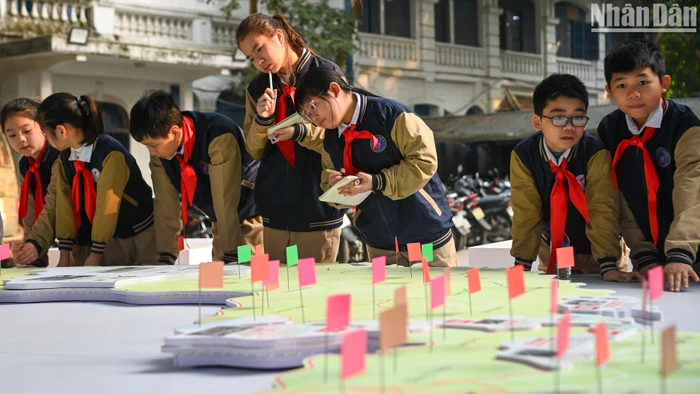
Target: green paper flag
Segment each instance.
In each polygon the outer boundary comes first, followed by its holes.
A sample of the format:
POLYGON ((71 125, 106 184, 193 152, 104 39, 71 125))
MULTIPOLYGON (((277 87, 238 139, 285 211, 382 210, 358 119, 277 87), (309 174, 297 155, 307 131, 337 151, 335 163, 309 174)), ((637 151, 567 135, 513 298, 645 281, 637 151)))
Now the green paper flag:
POLYGON ((251 260, 252 250, 250 245, 246 244, 245 245, 241 245, 237 247, 238 261, 239 263, 243 263, 250 262, 251 260))
POLYGON ((298 260, 299 258, 298 253, 298 249, 297 245, 293 245, 286 248, 287 264, 288 267, 295 266, 298 264, 298 260))
POLYGON ((422 255, 428 262, 432 262, 433 260, 433 245, 434 244, 431 243, 427 244, 422 244, 422 255))

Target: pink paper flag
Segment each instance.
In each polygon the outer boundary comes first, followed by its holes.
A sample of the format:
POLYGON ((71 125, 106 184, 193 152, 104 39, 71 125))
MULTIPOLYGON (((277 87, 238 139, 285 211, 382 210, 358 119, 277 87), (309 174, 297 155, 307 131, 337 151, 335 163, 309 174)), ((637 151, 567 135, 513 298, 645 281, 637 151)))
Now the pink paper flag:
POLYGON ((663 266, 658 266, 653 268, 648 271, 648 288, 649 292, 650 300, 653 301, 660 297, 663 293, 663 283, 664 275, 663 266))
POLYGON ((312 285, 316 284, 316 273, 315 266, 316 268, 316 263, 314 258, 305 258, 298 260, 298 265, 299 285, 300 287, 312 285))
POLYGON ((407 246, 408 254, 408 258, 409 262, 418 262, 422 261, 423 256, 422 255, 422 248, 420 243, 409 243, 407 246))
POLYGON ((268 278, 263 281, 263 285, 267 287, 273 286, 279 284, 279 260, 268 261, 269 270, 268 268, 268 278))
POLYGON ((552 314, 556 314, 558 309, 558 289, 559 285, 558 282, 558 278, 555 278, 551 280, 551 290, 550 295, 551 293, 550 313, 552 314))
POLYGON ((363 372, 366 367, 367 339, 367 332, 363 329, 358 330, 344 335, 342 340, 341 351, 341 378, 345 380, 363 372))
POLYGON ((6 259, 10 257, 10 244, 2 244, 4 245, 0 245, 0 260, 2 260, 6 259))
POLYGON ((569 344, 569 334, 571 317, 569 312, 559 319, 557 326, 557 348, 556 357, 559 359, 563 358, 568 348, 569 344))
POLYGON ((339 294, 330 296, 327 298, 326 319, 326 331, 339 331, 345 329, 350 324, 350 304, 351 296, 348 292, 344 294, 339 294))
POLYGON ((372 259, 372 276, 373 284, 384 282, 386 279, 386 256, 380 256, 372 259))
POLYGON ((431 309, 435 309, 445 304, 445 285, 446 283, 444 275, 441 275, 431 280, 431 309))

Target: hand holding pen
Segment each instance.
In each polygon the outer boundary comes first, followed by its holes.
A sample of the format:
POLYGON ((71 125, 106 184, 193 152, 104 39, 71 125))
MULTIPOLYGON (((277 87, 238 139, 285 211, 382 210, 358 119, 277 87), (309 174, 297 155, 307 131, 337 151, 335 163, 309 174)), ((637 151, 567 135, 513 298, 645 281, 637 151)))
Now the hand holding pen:
MULTIPOLYGON (((338 193, 343 196, 351 196, 372 190, 372 175, 362 172, 358 172, 356 175, 359 179, 348 185, 342 187, 338 189, 338 193)), ((331 187, 348 175, 342 167, 339 172, 331 169, 325 169, 329 174, 329 183, 331 187)))

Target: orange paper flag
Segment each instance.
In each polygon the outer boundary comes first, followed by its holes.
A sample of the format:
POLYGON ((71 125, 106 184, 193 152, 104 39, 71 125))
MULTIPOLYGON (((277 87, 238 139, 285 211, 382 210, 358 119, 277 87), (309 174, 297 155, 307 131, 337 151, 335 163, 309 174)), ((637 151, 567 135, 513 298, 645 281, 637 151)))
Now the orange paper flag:
POLYGON ((525 293, 524 272, 524 265, 515 265, 507 270, 507 279, 509 291, 509 297, 511 300, 525 293))
POLYGON ((596 364, 597 366, 601 366, 609 360, 610 356, 609 346, 608 339, 607 331, 605 322, 600 322, 596 327, 595 331, 596 341, 596 355, 597 353, 596 364))
POLYGON ((574 251, 573 247, 569 246, 570 247, 558 248, 556 250, 557 255, 557 259, 556 268, 561 269, 570 267, 574 267, 575 263, 574 255, 574 251))
POLYGON ((480 270, 477 266, 467 271, 468 281, 468 290, 470 295, 475 293, 481 290, 480 274, 480 270))
POLYGON ((422 267, 424 284, 426 284, 430 283, 430 275, 429 266, 426 258, 421 258, 422 260, 422 267))
POLYGON ((407 305, 407 303, 406 286, 400 286, 402 287, 396 289, 394 292, 395 302, 395 306, 407 305))
POLYGON ((408 257, 409 262, 417 262, 422 260, 422 248, 420 243, 410 243, 407 245, 408 257))
POLYGON ((210 262, 208 263, 201 263, 199 266, 199 288, 223 288, 223 282, 224 262, 210 262))
POLYGON ((269 277, 269 255, 265 254, 256 254, 251 257, 251 279, 253 283, 267 280, 269 277))
POLYGON ((408 322, 407 313, 407 309, 405 305, 401 305, 384 311, 380 314, 380 350, 383 352, 389 349, 407 342, 407 328, 408 322))
POLYGON ((662 333, 662 375, 666 377, 676 371, 679 366, 678 361, 676 337, 676 326, 674 325, 665 329, 662 333))

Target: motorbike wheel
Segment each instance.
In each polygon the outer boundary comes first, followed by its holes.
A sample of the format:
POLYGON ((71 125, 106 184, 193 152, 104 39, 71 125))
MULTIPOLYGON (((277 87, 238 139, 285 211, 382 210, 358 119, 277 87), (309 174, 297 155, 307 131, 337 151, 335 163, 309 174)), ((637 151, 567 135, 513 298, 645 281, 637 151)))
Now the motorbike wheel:
POLYGON ((476 228, 472 227, 468 235, 467 244, 468 247, 482 245, 486 244, 486 234, 483 228, 476 228))
POLYGON ((467 237, 461 234, 457 229, 453 227, 452 230, 453 237, 456 249, 458 251, 466 247, 467 245, 467 237))
POLYGON ((497 230, 489 232, 486 236, 489 242, 498 242, 508 240, 512 238, 511 230, 512 224, 512 220, 509 214, 505 212, 499 212, 490 218, 489 222, 493 229, 497 230))
POLYGON ((347 240, 341 238, 339 247, 338 251, 337 262, 340 263, 349 263, 351 262, 350 257, 350 248, 349 244, 347 240))

